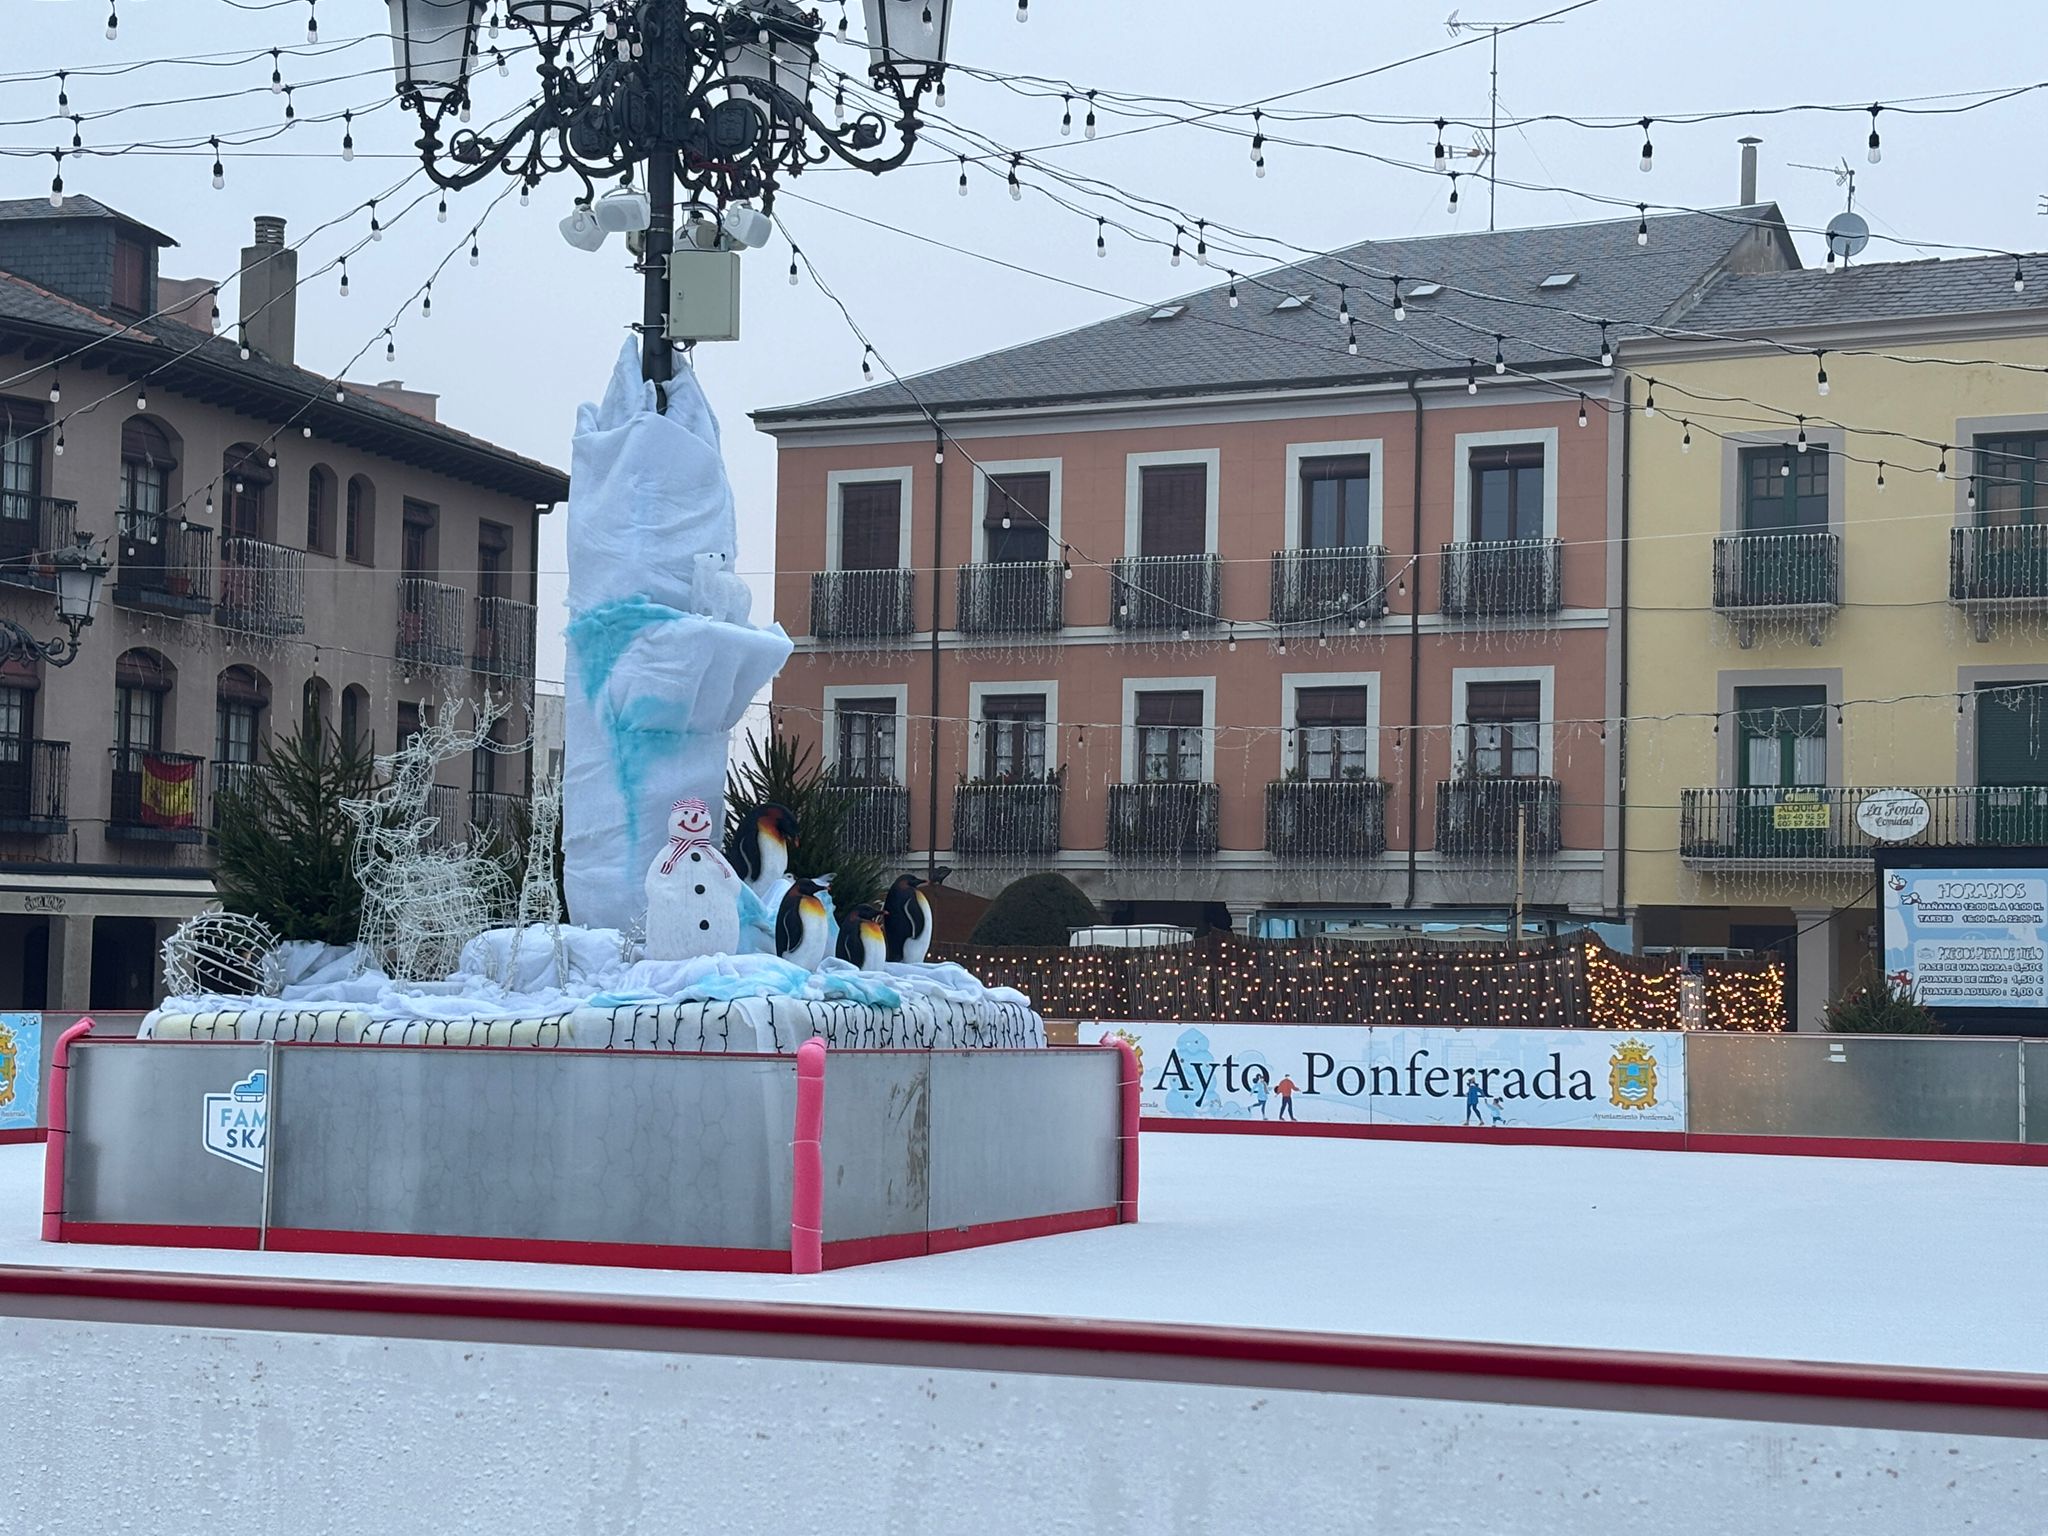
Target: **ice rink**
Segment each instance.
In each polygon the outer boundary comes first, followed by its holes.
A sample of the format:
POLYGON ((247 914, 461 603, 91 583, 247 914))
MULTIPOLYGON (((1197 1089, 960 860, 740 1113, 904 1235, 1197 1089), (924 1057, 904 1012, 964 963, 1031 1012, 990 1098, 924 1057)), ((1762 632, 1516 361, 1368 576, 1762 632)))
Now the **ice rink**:
POLYGON ((2048 1327, 2039 1322, 2040 1277, 2048 1268, 2048 1169, 1893 1161, 1152 1133, 1144 1136, 1140 1223, 803 1277, 41 1243, 41 1146, 0 1146, 0 1264, 272 1275, 521 1289, 952 1310, 1861 1363, 2048 1373, 2048 1327))

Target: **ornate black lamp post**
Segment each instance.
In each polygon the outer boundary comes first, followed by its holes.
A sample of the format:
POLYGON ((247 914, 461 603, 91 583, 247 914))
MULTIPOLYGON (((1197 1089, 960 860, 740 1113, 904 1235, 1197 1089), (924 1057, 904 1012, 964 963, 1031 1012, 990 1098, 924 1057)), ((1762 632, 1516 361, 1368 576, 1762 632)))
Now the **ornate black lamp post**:
POLYGON ((833 158, 878 174, 905 162, 917 141, 920 98, 942 80, 953 0, 864 0, 871 84, 890 100, 885 109, 857 105, 828 121, 812 109, 811 94, 823 25, 818 13, 786 0, 617 0, 601 7, 584 0, 389 0, 398 94, 418 114, 422 163, 438 185, 460 189, 502 172, 533 186, 557 171, 581 178, 585 204, 594 201, 600 179, 628 177, 644 161, 650 212, 640 269, 646 281, 642 333, 646 377, 659 381, 671 376, 673 354, 663 330, 677 186, 689 202, 719 210, 743 201, 770 212, 779 181, 833 158), (487 4, 532 44, 537 60, 539 99, 506 128, 491 135, 468 128, 471 78, 487 63, 477 34, 487 4))
POLYGON ((100 599, 100 589, 111 565, 92 551, 89 534, 79 533, 74 547, 59 551, 49 560, 55 569, 57 616, 67 625, 68 637, 41 641, 16 621, 0 615, 0 659, 29 661, 40 660, 55 666, 65 666, 78 655, 80 631, 95 620, 100 599))

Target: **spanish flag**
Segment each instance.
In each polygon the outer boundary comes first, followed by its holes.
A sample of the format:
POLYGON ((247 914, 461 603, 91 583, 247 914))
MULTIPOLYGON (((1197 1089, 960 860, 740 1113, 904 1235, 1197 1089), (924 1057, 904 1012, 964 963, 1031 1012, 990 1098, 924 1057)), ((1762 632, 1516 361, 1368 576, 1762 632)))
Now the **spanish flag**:
POLYGON ((171 763, 153 755, 145 755, 142 760, 141 818, 144 825, 163 828, 192 828, 196 822, 197 761, 171 763))

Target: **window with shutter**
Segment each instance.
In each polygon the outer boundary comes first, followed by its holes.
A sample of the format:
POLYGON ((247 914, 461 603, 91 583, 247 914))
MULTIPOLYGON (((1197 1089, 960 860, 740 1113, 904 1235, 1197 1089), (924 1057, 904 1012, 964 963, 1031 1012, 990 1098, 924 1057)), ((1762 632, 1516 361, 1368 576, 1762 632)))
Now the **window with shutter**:
POLYGON ((895 480, 849 484, 841 486, 841 532, 839 565, 842 570, 891 570, 900 568, 901 483, 895 480))
POLYGON ((1977 782, 1984 786, 2048 786, 2048 681, 2024 685, 2004 684, 1978 685, 1976 698, 1977 782))
POLYGON ((1973 458, 1978 504, 1977 521, 1989 525, 2034 524, 2048 514, 2048 434, 2020 434, 1980 437, 1975 440, 1973 458))
POLYGON ((836 705, 837 737, 836 767, 841 780, 859 784, 890 784, 897 779, 897 721, 894 700, 885 698, 843 699, 836 705))
POLYGON ((1139 692, 1135 697, 1134 724, 1137 737, 1136 766, 1140 782, 1198 782, 1202 781, 1203 695, 1198 691, 1156 691, 1139 692))
POLYGON ((1200 464, 1141 467, 1140 555, 1162 557, 1206 554, 1207 465, 1200 464))
POLYGON ((1466 715, 1468 742, 1466 770, 1471 776, 1494 778, 1526 778, 1540 775, 1541 689, 1536 680, 1467 684, 1466 715))
POLYGON ((983 776, 989 780, 1034 781, 1042 779, 1046 771, 1046 700, 1043 694, 995 695, 983 700, 983 776))
POLYGON ((0 517, 29 520, 34 514, 33 499, 41 495, 41 479, 43 428, 46 418, 43 406, 0 398, 0 517))
POLYGON ((987 558, 991 563, 1040 562, 1049 559, 1050 473, 1034 472, 990 476, 984 514, 984 529, 987 558))
POLYGON ((1368 690, 1362 686, 1303 688, 1296 692, 1295 731, 1295 766, 1302 777, 1318 781, 1364 778, 1367 774, 1368 690))

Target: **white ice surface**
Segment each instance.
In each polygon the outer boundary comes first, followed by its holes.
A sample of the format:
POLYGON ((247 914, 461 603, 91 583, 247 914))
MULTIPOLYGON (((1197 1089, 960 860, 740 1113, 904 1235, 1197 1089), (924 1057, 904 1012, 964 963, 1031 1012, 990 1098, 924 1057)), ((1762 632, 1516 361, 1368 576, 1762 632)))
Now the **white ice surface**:
POLYGON ((1132 1225, 801 1277, 40 1243, 41 1147, 0 1147, 0 1262, 512 1288, 944 1309, 2048 1373, 2048 1329, 2038 1306, 2048 1255, 2048 1169, 1613 1150, 1153 1134, 1144 1137, 1141 1222, 1132 1225))

